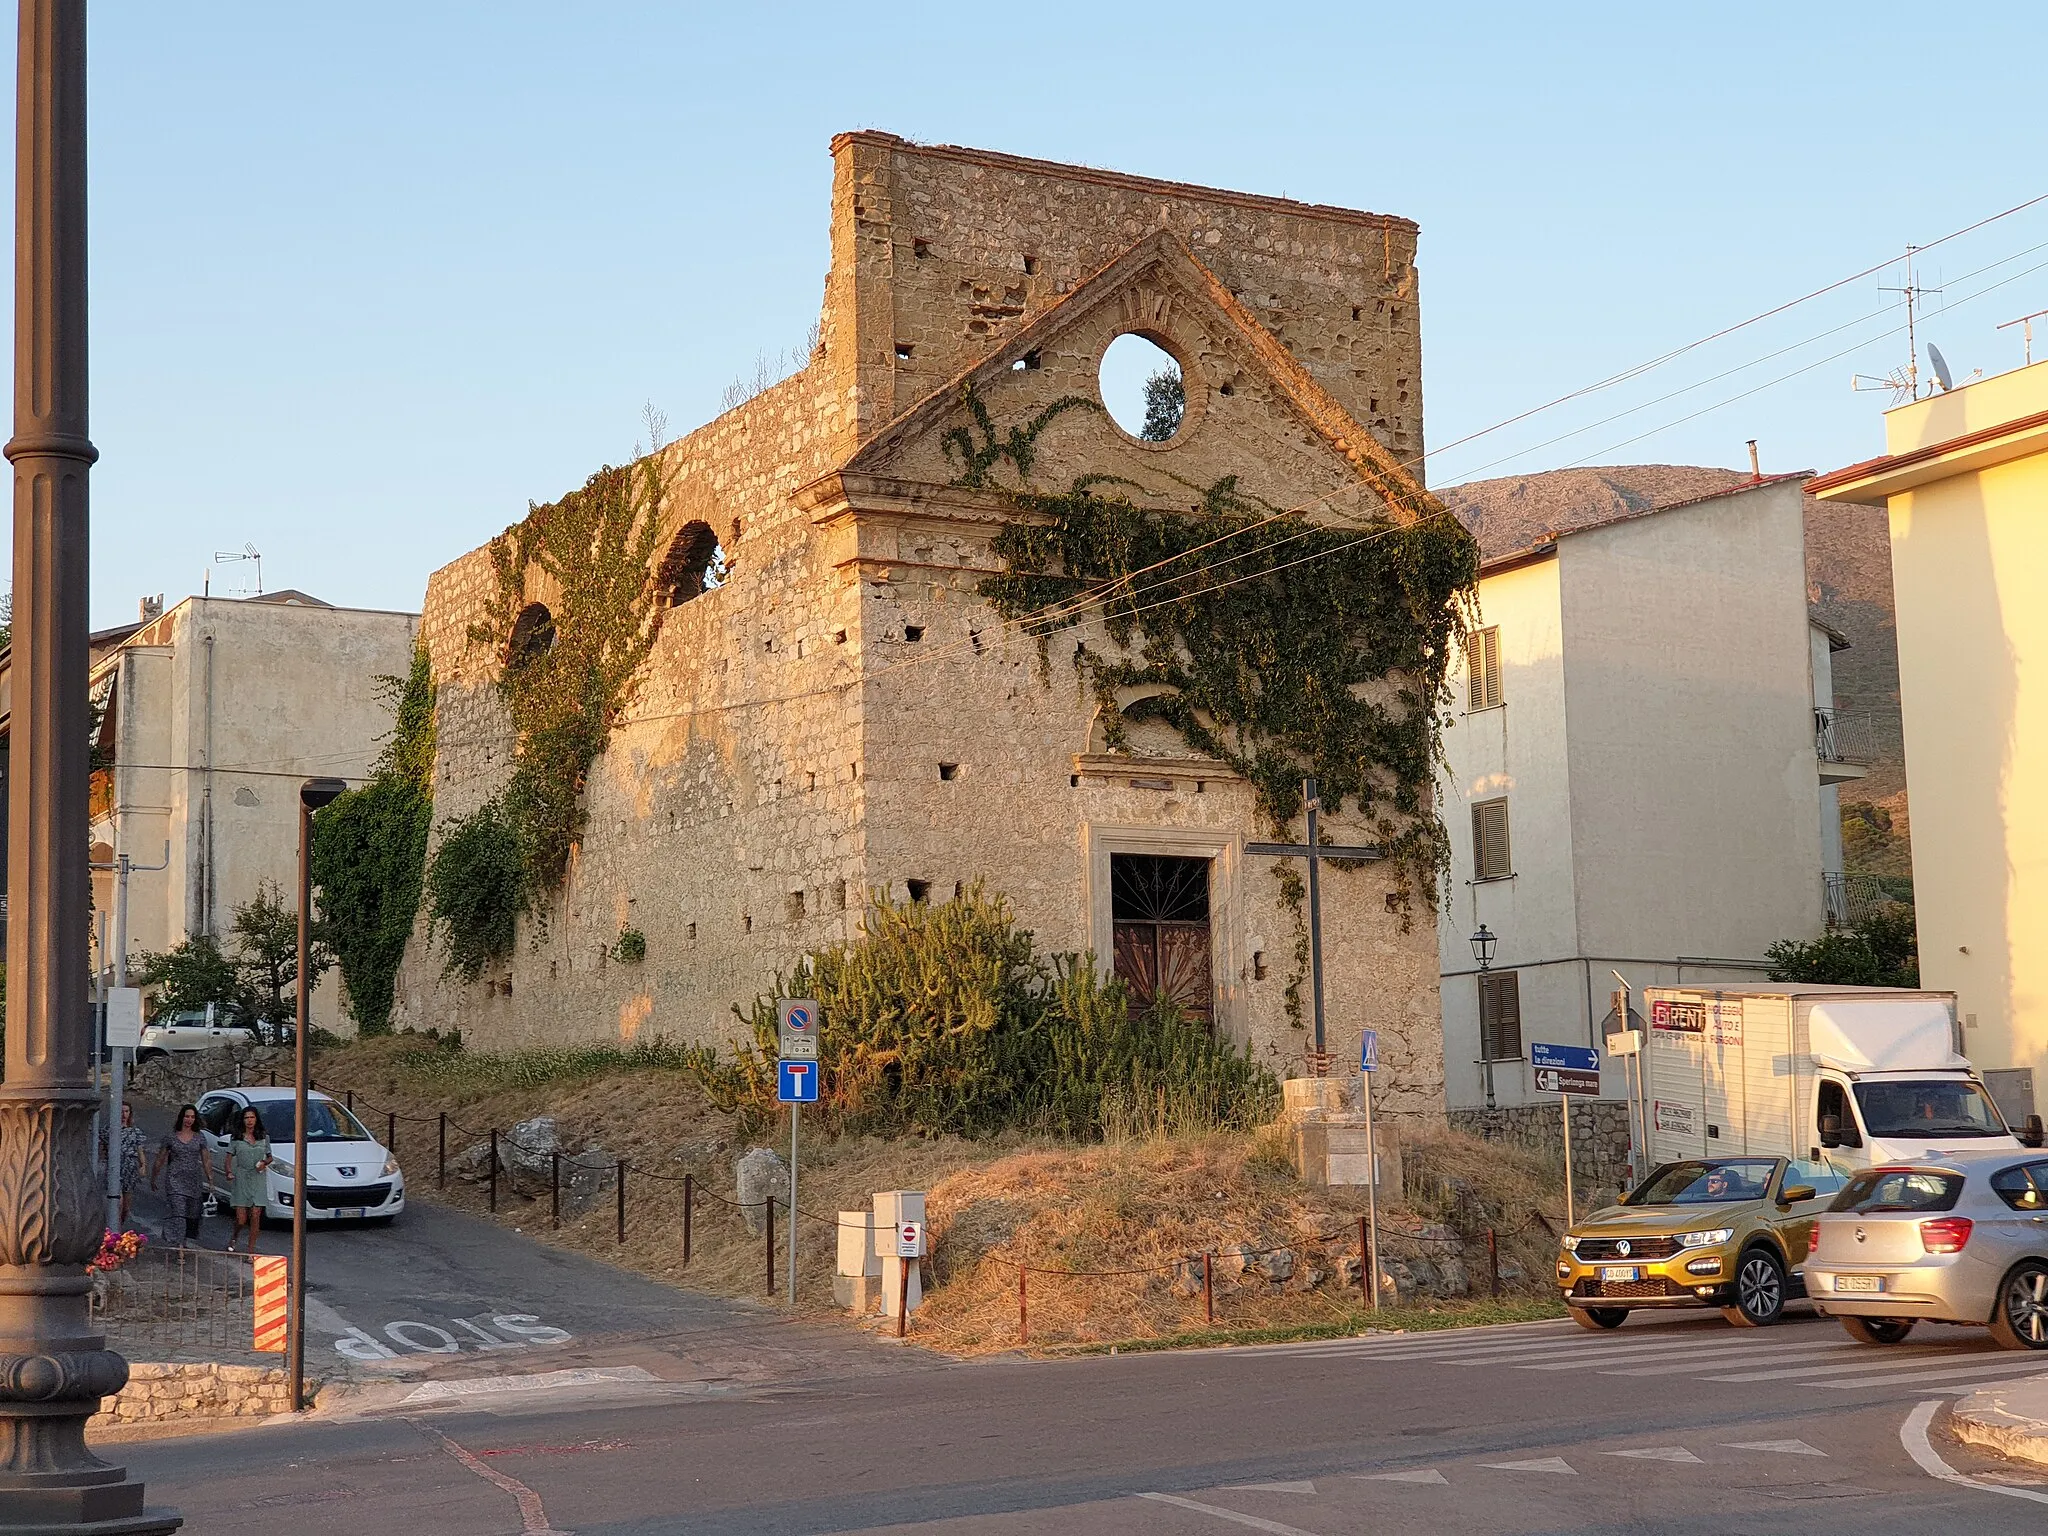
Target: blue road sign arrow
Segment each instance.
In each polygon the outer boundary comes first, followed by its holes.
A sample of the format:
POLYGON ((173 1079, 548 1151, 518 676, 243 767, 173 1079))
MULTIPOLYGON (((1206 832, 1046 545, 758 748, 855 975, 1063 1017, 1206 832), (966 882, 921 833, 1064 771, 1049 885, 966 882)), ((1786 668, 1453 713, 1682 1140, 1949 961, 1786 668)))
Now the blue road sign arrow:
POLYGON ((1552 1068, 1584 1072, 1598 1072, 1600 1052, 1596 1048, 1537 1043, 1530 1043, 1530 1065, 1535 1069, 1552 1068))
POLYGON ((813 1060, 779 1060, 778 1085, 778 1102, 807 1103, 816 1102, 819 1097, 818 1064, 813 1060))

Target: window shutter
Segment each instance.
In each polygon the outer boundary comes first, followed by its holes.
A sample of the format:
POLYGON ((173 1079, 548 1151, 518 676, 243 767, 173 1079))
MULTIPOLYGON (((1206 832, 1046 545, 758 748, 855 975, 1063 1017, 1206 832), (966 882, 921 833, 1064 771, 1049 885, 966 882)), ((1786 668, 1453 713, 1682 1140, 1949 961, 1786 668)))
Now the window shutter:
POLYGON ((1481 880, 1504 878, 1512 873, 1509 839, 1508 804, 1504 798, 1473 804, 1472 809, 1474 860, 1474 878, 1481 880))
POLYGON ((1467 649, 1468 671, 1468 708, 1475 710, 1492 707, 1502 702, 1502 692, 1499 654, 1499 632, 1497 626, 1472 632, 1467 649))
POLYGON ((1518 974, 1513 972, 1483 974, 1480 978, 1481 1046, 1483 1059, 1493 1061, 1520 1059, 1522 1051, 1519 1009, 1518 974))

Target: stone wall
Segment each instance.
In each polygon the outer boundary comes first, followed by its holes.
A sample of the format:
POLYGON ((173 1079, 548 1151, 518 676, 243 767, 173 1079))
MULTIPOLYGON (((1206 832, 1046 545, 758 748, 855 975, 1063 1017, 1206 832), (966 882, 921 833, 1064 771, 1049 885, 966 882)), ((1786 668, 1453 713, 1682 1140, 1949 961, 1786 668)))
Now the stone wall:
MULTIPOLYGON (((1580 1097, 1573 1102, 1571 1119, 1574 1186, 1582 1192, 1619 1189, 1627 1170, 1630 1149, 1629 1106, 1625 1101, 1580 1097)), ((1561 1109, 1554 1101, 1494 1109, 1452 1109, 1446 1118, 1453 1129, 1547 1159, 1563 1167, 1561 1109)))
MULTIPOLYGON (((128 1383, 117 1396, 107 1400, 88 1425, 93 1429, 151 1424, 167 1421, 265 1417, 290 1412, 290 1381, 283 1368, 213 1363, 130 1363, 128 1383)), ((317 1393, 318 1380, 307 1380, 309 1402, 317 1393)))

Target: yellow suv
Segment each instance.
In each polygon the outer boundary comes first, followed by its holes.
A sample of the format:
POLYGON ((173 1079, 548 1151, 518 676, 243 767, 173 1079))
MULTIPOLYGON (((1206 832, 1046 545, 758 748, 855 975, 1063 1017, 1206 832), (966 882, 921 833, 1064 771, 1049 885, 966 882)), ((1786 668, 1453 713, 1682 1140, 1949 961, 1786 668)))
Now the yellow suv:
POLYGON ((1693 1159, 1662 1165, 1617 1204, 1593 1212, 1564 1234, 1555 1276, 1574 1319, 1589 1329, 1617 1328, 1635 1307, 1719 1307, 1732 1325, 1756 1327, 1778 1322, 1788 1299, 1804 1294, 1798 1270, 1807 1256, 1813 1221, 1844 1182, 1842 1175, 1825 1163, 1759 1156, 1693 1159))

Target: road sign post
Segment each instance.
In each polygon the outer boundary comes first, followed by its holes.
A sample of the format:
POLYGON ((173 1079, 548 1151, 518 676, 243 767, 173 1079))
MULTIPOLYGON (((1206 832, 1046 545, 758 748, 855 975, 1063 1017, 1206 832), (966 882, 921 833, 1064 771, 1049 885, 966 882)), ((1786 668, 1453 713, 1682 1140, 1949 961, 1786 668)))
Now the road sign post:
POLYGON ((1568 1226, 1575 1221, 1575 1204, 1572 1180, 1571 1143, 1569 1120, 1569 1101, 1575 1095, 1600 1093, 1599 1052, 1596 1048, 1531 1043, 1530 1059, 1537 1091, 1553 1091, 1560 1094, 1568 1226))
POLYGON ((1372 1107, 1372 1085, 1377 1066, 1377 1029, 1367 1028, 1362 1031, 1361 1050, 1362 1097, 1366 1136, 1369 1241, 1360 1259, 1367 1271, 1367 1292, 1370 1308, 1376 1312, 1379 1308, 1379 1294, 1377 1220, 1377 1187, 1378 1167, 1372 1107))
POLYGON ((778 1003, 778 1099, 789 1105, 791 1146, 788 1187, 787 1302, 792 1308, 796 1305, 800 1105, 817 1100, 819 1092, 819 1041, 821 1010, 816 999, 784 999, 778 1003))

